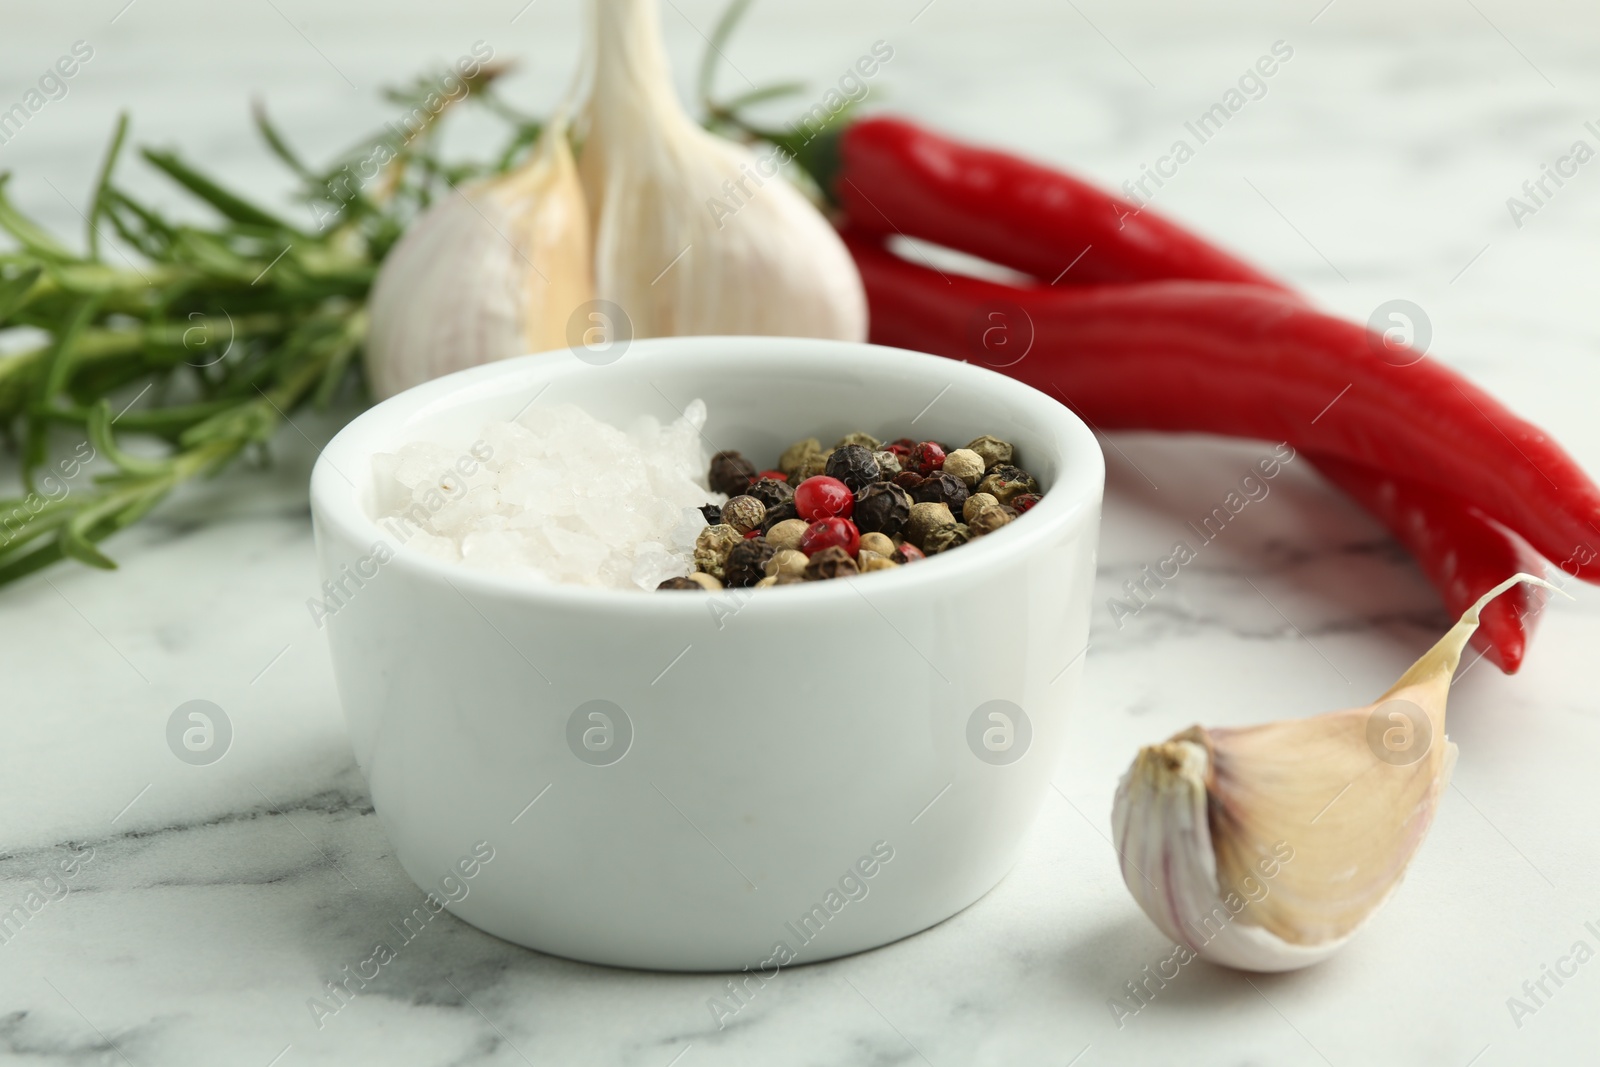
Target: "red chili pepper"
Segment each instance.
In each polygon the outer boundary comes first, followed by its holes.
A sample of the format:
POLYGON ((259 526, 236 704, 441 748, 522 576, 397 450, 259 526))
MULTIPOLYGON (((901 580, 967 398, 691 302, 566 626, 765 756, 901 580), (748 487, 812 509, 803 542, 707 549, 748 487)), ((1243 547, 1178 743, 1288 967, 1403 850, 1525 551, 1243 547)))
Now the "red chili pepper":
POLYGON ((1383 341, 1362 327, 1312 310, 1291 296, 1251 285, 1181 281, 1073 288, 1020 287, 938 272, 907 262, 872 240, 846 233, 868 293, 873 341, 985 362, 1064 400, 1099 428, 1198 432, 1286 441, 1305 451, 1351 461, 1456 495, 1518 533, 1570 575, 1600 581, 1600 490, 1549 437, 1449 369, 1424 357, 1397 367, 1383 341), (986 331, 1004 329, 1012 345, 997 362, 986 331))
POLYGON ((1006 153, 963 144, 902 120, 877 116, 852 122, 839 136, 836 174, 818 173, 856 229, 883 235, 899 233, 969 253, 1049 281, 1065 276, 1073 283, 1107 283, 1185 278, 1246 283, 1284 291, 1285 285, 1163 218, 1061 172, 1006 153))
MULTIPOLYGON (((1486 591, 1516 572, 1542 573, 1543 561, 1523 540, 1475 508, 1428 487, 1328 457, 1308 456, 1326 478, 1375 516, 1418 561, 1430 582, 1439 590, 1451 618, 1459 617, 1486 591)), ((1522 583, 1496 598, 1480 614, 1480 625, 1471 642, 1508 675, 1520 667, 1533 626, 1545 602, 1544 590, 1522 583)))

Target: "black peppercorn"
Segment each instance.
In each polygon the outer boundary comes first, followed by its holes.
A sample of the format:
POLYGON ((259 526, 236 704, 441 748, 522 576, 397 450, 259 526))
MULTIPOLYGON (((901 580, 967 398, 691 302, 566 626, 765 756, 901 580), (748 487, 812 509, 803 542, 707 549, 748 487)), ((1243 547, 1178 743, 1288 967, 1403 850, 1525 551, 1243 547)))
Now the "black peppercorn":
POLYGON ((753 586, 766 575, 765 566, 776 550, 759 536, 742 541, 730 550, 725 566, 725 584, 730 588, 753 586))
POLYGON ((843 482, 853 491, 859 491, 879 478, 879 467, 870 449, 860 444, 847 444, 835 449, 829 456, 824 473, 843 482))
POLYGON ((708 482, 711 489, 732 496, 740 495, 747 490, 758 474, 757 469, 737 451, 722 451, 713 456, 710 463, 708 482))
POLYGON ((791 495, 790 499, 768 506, 760 528, 764 534, 770 531, 772 527, 785 520, 798 518, 798 513, 795 508, 791 495))
POLYGON ((761 478, 748 488, 744 493, 759 500, 769 509, 785 501, 793 500, 794 490, 787 482, 773 478, 761 478))
POLYGON ((968 497, 969 491, 965 482, 955 474, 941 470, 930 475, 919 485, 910 491, 914 502, 943 502, 949 506, 953 514, 960 514, 964 503, 968 497))
POLYGON ((807 581, 850 576, 859 573, 859 569, 855 561, 843 547, 831 546, 812 555, 805 569, 804 576, 807 581))
POLYGON ((657 590, 700 590, 704 587, 687 577, 673 577, 663 581, 657 586, 657 590))
POLYGON ((894 483, 876 482, 858 492, 852 518, 861 533, 878 532, 894 538, 899 536, 907 521, 913 501, 910 493, 894 483))
POLYGON ((721 523, 721 513, 723 505, 714 503, 708 503, 697 508, 705 518, 709 526, 721 523))

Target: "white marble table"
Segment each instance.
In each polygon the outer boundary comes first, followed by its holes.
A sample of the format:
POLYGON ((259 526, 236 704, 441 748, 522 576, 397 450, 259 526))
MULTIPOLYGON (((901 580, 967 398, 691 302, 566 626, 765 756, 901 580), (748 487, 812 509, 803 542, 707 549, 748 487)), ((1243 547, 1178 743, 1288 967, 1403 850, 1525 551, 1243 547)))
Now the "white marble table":
MULTIPOLYGON (((1377 528, 1302 469, 1292 469, 1149 609, 1119 631, 1102 604, 1244 472, 1259 446, 1122 436, 1112 449, 1096 634, 1072 748, 1018 868, 981 902, 932 931, 861 957, 788 971, 722 1031, 706 1010, 722 979, 612 971, 539 956, 442 918, 370 990, 318 1029, 306 1001, 420 899, 389 853, 345 740, 324 643, 303 605, 314 584, 303 442, 286 434, 276 467, 193 493, 110 546, 124 568, 116 576, 62 569, 1 592, 0 909, 22 902, 32 886, 58 887, 0 947, 0 1063, 67 1065, 302 1064, 1077 1064, 1496 1065, 1592 1059, 1600 964, 1581 966, 1535 1014, 1514 1022, 1506 1001, 1600 925, 1600 866, 1592 827, 1600 786, 1587 760, 1600 742, 1600 700, 1584 674, 1600 634, 1600 601, 1586 589, 1549 610, 1524 673, 1509 679, 1480 664, 1455 687, 1451 723, 1462 761, 1434 830, 1399 897, 1348 951, 1310 972, 1255 980, 1197 963, 1119 1029, 1107 1002, 1168 948, 1122 887, 1106 835, 1112 785, 1136 748, 1196 721, 1238 724, 1368 701, 1432 640, 1444 622, 1429 588, 1377 528), (173 758, 163 731, 174 707, 197 697, 225 708, 235 735, 222 762, 192 767, 173 758), (75 874, 53 884, 39 879, 76 856, 75 874)), ((1063 162, 1114 186, 1139 175, 1276 40, 1294 57, 1159 193, 1157 204, 1302 284, 1327 306, 1359 319, 1388 298, 1415 300, 1431 317, 1435 352, 1545 425, 1600 471, 1593 242, 1600 229, 1600 163, 1591 164, 1517 228, 1505 202, 1600 118, 1600 81, 1589 54, 1599 19, 1575 5, 1444 0, 1416 13, 1360 0, 1204 5, 1032 0, 898 0, 870 6, 829 1, 759 7, 729 59, 750 76, 834 76, 879 37, 897 50, 875 87, 878 102, 1063 162)), ((246 130, 246 102, 258 91, 315 154, 388 117, 374 89, 483 41, 529 59, 515 86, 528 107, 544 106, 563 79, 577 10, 570 0, 314 4, 99 0, 74 6, 10 0, 0 18, 0 109, 79 39, 96 50, 69 86, 0 151, 22 203, 68 228, 116 109, 131 108, 141 140, 180 143, 233 180, 272 196, 285 186, 246 130)), ((677 0, 665 17, 684 83, 717 7, 711 0, 677 0)))

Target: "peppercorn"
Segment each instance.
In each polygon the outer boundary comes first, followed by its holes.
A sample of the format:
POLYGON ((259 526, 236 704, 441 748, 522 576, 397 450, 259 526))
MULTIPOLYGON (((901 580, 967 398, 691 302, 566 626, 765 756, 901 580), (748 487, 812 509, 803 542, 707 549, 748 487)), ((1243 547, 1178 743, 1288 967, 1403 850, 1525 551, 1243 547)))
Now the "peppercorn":
POLYGON ((967 523, 971 537, 982 536, 992 532, 1013 521, 1015 513, 1012 509, 997 504, 984 507, 968 518, 967 523))
POLYGON ((787 549, 798 549, 804 534, 810 524, 804 520, 796 518, 789 518, 770 527, 765 534, 766 541, 780 551, 787 549))
POLYGON ((693 554, 693 559, 697 569, 720 581, 725 575, 725 565, 729 554, 734 547, 743 542, 742 534, 730 525, 717 523, 699 532, 693 554))
POLYGON ((729 552, 725 566, 726 585, 731 588, 744 588, 752 586, 764 576, 766 563, 775 553, 775 549, 763 538, 758 536, 741 542, 729 552))
POLYGON ((915 447, 917 442, 910 438, 906 437, 902 437, 891 442, 887 447, 892 450, 899 450, 908 455, 915 447))
POLYGON ((701 571, 696 571, 687 576, 689 580, 697 584, 701 589, 711 592, 719 591, 724 587, 715 577, 701 571))
POLYGON ((712 490, 734 496, 744 493, 757 476, 757 469, 737 451, 724 451, 712 456, 707 482, 712 490))
POLYGON ((891 537, 881 532, 867 532, 860 537, 860 551, 870 551, 886 557, 891 556, 895 550, 895 543, 891 537))
POLYGON ((705 518, 709 525, 718 525, 721 521, 721 513, 723 504, 709 503, 699 507, 698 509, 705 518))
POLYGON ((657 590, 702 590, 703 586, 687 577, 673 577, 663 581, 657 586, 657 590))
POLYGON ((903 542, 898 545, 895 553, 890 558, 895 562, 900 565, 925 559, 925 554, 914 545, 908 542, 903 542))
POLYGON ((845 435, 833 446, 835 450, 851 445, 864 446, 869 452, 878 450, 881 446, 881 442, 871 435, 861 431, 855 431, 845 435))
POLYGON ((849 555, 854 556, 859 546, 859 530, 850 520, 835 516, 819 519, 811 524, 801 539, 799 550, 809 557, 829 547, 842 547, 849 555))
POLYGON ((760 526, 765 518, 766 508, 762 501, 750 495, 741 495, 731 498, 721 511, 721 522, 732 526, 742 534, 755 530, 760 526))
POLYGON ((785 575, 802 576, 809 558, 803 552, 792 549, 782 549, 777 551, 766 561, 764 569, 767 576, 775 577, 785 575))
POLYGON ((904 470, 892 478, 893 483, 910 491, 916 489, 925 480, 924 476, 913 470, 904 470))
POLYGON ((791 484, 798 484, 797 473, 808 456, 823 451, 820 441, 815 438, 808 438, 791 444, 781 455, 778 462, 778 469, 788 476, 791 484))
POLYGON ((763 533, 770 534, 771 530, 779 524, 787 520, 799 518, 792 499, 777 504, 768 506, 762 524, 763 533))
POLYGON ((968 443, 965 448, 978 454, 983 461, 986 471, 998 465, 1013 463, 1014 449, 1010 443, 989 435, 983 435, 968 443))
POLYGON ((946 458, 945 450, 936 442, 925 441, 918 444, 912 451, 910 458, 910 466, 920 474, 927 476, 937 470, 941 469, 946 458))
POLYGON ((970 539, 969 529, 965 524, 953 522, 936 527, 928 533, 921 545, 924 552, 929 555, 939 553, 966 544, 970 539))
POLYGON ((992 506, 998 506, 999 502, 997 498, 985 492, 977 492, 970 495, 963 506, 963 521, 970 523, 976 514, 985 507, 992 506))
POLYGON ((799 576, 784 574, 776 577, 773 581, 773 585, 779 585, 796 584, 805 581, 804 575, 799 576))
POLYGON ((788 476, 780 470, 774 469, 770 469, 764 471, 758 472, 758 480, 763 479, 771 479, 786 483, 788 476))
POLYGON ((825 468, 826 475, 841 481, 853 491, 858 491, 868 485, 878 481, 880 472, 872 453, 867 447, 857 444, 847 444, 834 450, 830 455, 825 468))
POLYGON ((924 540, 932 530, 939 526, 954 524, 954 518, 948 505, 942 502, 920 502, 911 505, 908 518, 904 530, 904 538, 915 546, 921 547, 924 540))
POLYGON ((807 581, 821 580, 851 576, 859 573, 859 569, 854 559, 844 548, 833 546, 822 550, 811 557, 805 569, 804 576, 807 581))
POLYGON ((1041 499, 1041 494, 1033 493, 1024 493, 1015 497, 1009 502, 1010 506, 1016 510, 1019 515, 1028 511, 1041 499))
POLYGON ((969 494, 968 487, 958 476, 942 470, 929 476, 917 487, 911 491, 912 499, 917 502, 944 502, 949 506, 953 514, 960 511, 969 494))
POLYGON ((1018 467, 1002 464, 991 469, 980 484, 980 489, 996 497, 1000 503, 1005 504, 1018 495, 1038 492, 1038 485, 1032 475, 1018 467))
POLYGON ((885 450, 873 452, 873 457, 879 468, 879 481, 889 481, 903 470, 899 456, 890 451, 885 450))
POLYGON ((800 464, 795 474, 791 476, 791 480, 798 488, 798 484, 809 478, 825 474, 828 460, 831 455, 832 450, 809 453, 800 464))
POLYGON ((956 476, 969 488, 976 485, 982 478, 986 470, 986 464, 978 453, 970 449, 962 448, 948 453, 945 459, 943 470, 956 476))
POLYGON ((793 499, 794 489, 784 480, 764 476, 753 483, 744 493, 758 500, 768 508, 793 499))
POLYGON ((903 488, 892 483, 879 482, 866 487, 857 495, 854 516, 858 529, 866 533, 879 532, 891 538, 898 537, 909 517, 913 501, 911 495, 903 488))
POLYGON ((887 555, 874 551, 862 550, 858 552, 858 567, 862 574, 879 570, 896 568, 900 566, 887 555))
POLYGON ((807 479, 797 486, 794 504, 799 516, 809 521, 815 521, 829 516, 852 517, 855 501, 853 491, 840 480, 827 475, 819 475, 807 479))
POLYGON ((763 588, 772 586, 776 584, 778 580, 774 577, 764 577, 755 583, 755 588, 763 588))

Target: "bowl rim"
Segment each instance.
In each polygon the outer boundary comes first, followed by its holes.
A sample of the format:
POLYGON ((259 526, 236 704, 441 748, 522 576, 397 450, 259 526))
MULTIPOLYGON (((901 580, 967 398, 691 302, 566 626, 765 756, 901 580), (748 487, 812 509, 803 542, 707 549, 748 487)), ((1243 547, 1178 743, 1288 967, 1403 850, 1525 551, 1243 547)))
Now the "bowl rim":
MULTIPOLYGON (((1054 437, 1062 458, 1054 483, 1025 518, 953 552, 938 554, 916 564, 874 574, 867 588, 887 593, 956 577, 961 571, 984 567, 1001 553, 1023 554, 1100 503, 1104 484, 1104 457, 1094 433, 1075 413, 1043 392, 988 368, 939 356, 866 343, 795 337, 718 335, 633 340, 622 361, 632 366, 706 362, 708 372, 720 364, 734 371, 760 368, 764 354, 802 357, 804 371, 824 378, 831 370, 859 371, 864 363, 913 380, 935 377, 984 392, 1037 419, 1054 437)), ((505 390, 495 387, 512 378, 520 388, 552 383, 566 376, 602 370, 580 360, 567 348, 488 363, 430 380, 371 406, 342 428, 320 452, 310 480, 311 506, 319 541, 324 527, 334 528, 356 544, 386 543, 393 554, 382 566, 468 592, 535 605, 639 611, 704 611, 705 596, 651 596, 652 590, 584 586, 534 577, 481 570, 406 547, 366 511, 359 498, 361 485, 342 473, 392 447, 405 428, 438 413, 505 390)), ((811 605, 862 595, 854 578, 794 585, 772 602, 811 605)), ((754 590, 724 589, 711 596, 742 595, 754 590)), ((798 373, 795 362, 788 362, 786 373, 798 373)))

